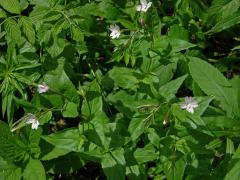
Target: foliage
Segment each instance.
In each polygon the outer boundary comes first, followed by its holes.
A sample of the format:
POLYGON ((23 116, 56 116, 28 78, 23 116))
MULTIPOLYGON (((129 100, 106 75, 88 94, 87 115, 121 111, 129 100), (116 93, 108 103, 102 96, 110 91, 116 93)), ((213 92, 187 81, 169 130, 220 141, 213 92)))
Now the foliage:
POLYGON ((239 27, 240 19, 240 0, 178 0, 171 1, 105 0, 80 1, 75 0, 0 0, 0 100, 1 104, 0 137, 0 179, 12 180, 53 179, 60 177, 64 179, 107 179, 112 180, 163 179, 174 180, 213 179, 238 180, 240 176, 240 76, 239 62, 240 44, 239 27), (191 112, 183 108, 184 97, 193 97, 192 102, 196 103, 191 112), (35 123, 36 129, 31 129, 30 123, 35 123), (117 36, 109 35, 117 32, 117 36))

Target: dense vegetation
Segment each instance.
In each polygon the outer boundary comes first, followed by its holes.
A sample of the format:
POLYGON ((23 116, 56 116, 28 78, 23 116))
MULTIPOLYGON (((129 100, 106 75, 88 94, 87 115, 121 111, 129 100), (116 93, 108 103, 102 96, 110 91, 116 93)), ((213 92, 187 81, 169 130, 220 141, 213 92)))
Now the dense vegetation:
POLYGON ((0 180, 15 180, 78 179, 139 180, 149 179, 188 180, 211 179, 240 180, 240 175, 240 49, 240 0, 154 0, 150 1, 140 0, 0 0, 0 115, 0 180))

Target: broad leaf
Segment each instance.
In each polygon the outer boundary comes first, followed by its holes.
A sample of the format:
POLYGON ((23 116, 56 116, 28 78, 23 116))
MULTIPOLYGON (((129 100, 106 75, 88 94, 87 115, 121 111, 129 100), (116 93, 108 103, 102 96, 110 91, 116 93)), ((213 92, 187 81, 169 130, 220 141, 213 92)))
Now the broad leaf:
POLYGON ((154 147, 153 146, 149 144, 150 145, 147 145, 143 148, 137 148, 135 152, 134 151, 134 156, 139 164, 149 162, 151 162, 157 159, 159 156, 156 152, 154 147))
POLYGON ((102 103, 101 89, 97 81, 95 79, 89 86, 87 91, 84 96, 83 105, 82 103, 82 108, 81 110, 83 115, 88 118, 95 115, 97 112, 101 112, 102 111, 103 101, 102 103))
POLYGON ((171 81, 164 85, 159 88, 159 92, 163 97, 167 99, 167 101, 170 101, 173 97, 174 99, 175 95, 180 87, 184 81, 186 79, 187 75, 185 75, 183 76, 171 81))
POLYGON ((30 159, 23 173, 24 179, 29 180, 35 179, 36 180, 46 180, 46 177, 44 168, 42 164, 39 160, 31 159, 30 159))
POLYGON ((71 102, 67 102, 65 106, 63 113, 62 111, 63 117, 68 117, 73 118, 78 116, 78 104, 71 102))
POLYGON ((237 104, 236 99, 233 94, 234 94, 233 88, 232 87, 228 80, 220 73, 221 72, 208 63, 204 61, 197 58, 191 58, 191 60, 189 64, 189 68, 191 75, 194 80, 204 92, 208 95, 213 96, 218 100, 221 102, 221 107, 229 113, 227 114, 231 114, 233 113, 238 114, 237 104))
POLYGON ((105 174, 106 175, 108 180, 125 180, 125 164, 124 151, 123 149, 119 149, 111 152, 106 153, 102 160, 101 164, 105 174))
POLYGON ((79 130, 77 129, 65 129, 67 130, 60 131, 60 132, 42 136, 42 138, 51 144, 57 147, 58 148, 60 148, 72 151, 79 151, 81 147, 82 146, 84 141, 83 136, 81 136, 79 130))

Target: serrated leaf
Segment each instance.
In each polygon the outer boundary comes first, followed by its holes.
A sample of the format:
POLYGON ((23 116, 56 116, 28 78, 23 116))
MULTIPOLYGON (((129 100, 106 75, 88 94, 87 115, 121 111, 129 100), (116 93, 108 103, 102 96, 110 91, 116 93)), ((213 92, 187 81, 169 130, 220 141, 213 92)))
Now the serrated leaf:
POLYGON ((8 125, 2 121, 0 121, 0 156, 5 157, 3 158, 7 160, 14 161, 12 160, 18 161, 24 158, 27 154, 26 150, 26 146, 19 140, 13 136, 8 125))
POLYGON ((23 31, 30 43, 34 44, 35 42, 35 31, 33 27, 33 25, 28 17, 21 17, 20 20, 23 30, 23 31))
POLYGON ((8 19, 4 24, 7 34, 8 41, 12 41, 17 44, 21 42, 21 31, 18 23, 16 23, 16 21, 12 19, 8 19))
POLYGON ((20 14, 21 10, 20 4, 18 0, 0 0, 0 5, 6 10, 11 13, 18 14, 20 14))
POLYGON ((75 41, 80 42, 84 42, 84 33, 78 28, 74 26, 72 26, 71 31, 72 29, 73 37, 72 37, 75 41))

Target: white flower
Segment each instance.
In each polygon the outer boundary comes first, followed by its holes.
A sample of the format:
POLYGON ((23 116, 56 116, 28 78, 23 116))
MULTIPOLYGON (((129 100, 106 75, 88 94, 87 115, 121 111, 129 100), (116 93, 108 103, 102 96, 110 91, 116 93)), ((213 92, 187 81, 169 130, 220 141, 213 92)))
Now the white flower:
POLYGON ((183 109, 185 109, 189 112, 193 114, 194 112, 194 108, 197 108, 198 106, 198 105, 197 101, 193 100, 192 97, 185 97, 185 102, 181 103, 180 107, 183 109))
POLYGON ((109 30, 111 31, 110 36, 112 39, 118 38, 120 36, 121 32, 120 31, 120 27, 118 25, 114 24, 115 25, 110 25, 109 30))
POLYGON ((164 119, 163 124, 163 126, 166 126, 168 124, 167 120, 164 119))
POLYGON ((140 4, 138 6, 137 4, 136 10, 139 11, 145 12, 151 7, 152 3, 153 2, 148 2, 145 0, 140 0, 140 4))
POLYGON ((44 83, 40 84, 39 83, 37 91, 40 93, 44 93, 48 91, 49 89, 49 87, 44 83))
POLYGON ((39 125, 39 122, 36 117, 32 114, 28 114, 28 115, 27 119, 26 124, 32 124, 31 127, 33 129, 37 130, 39 125))

